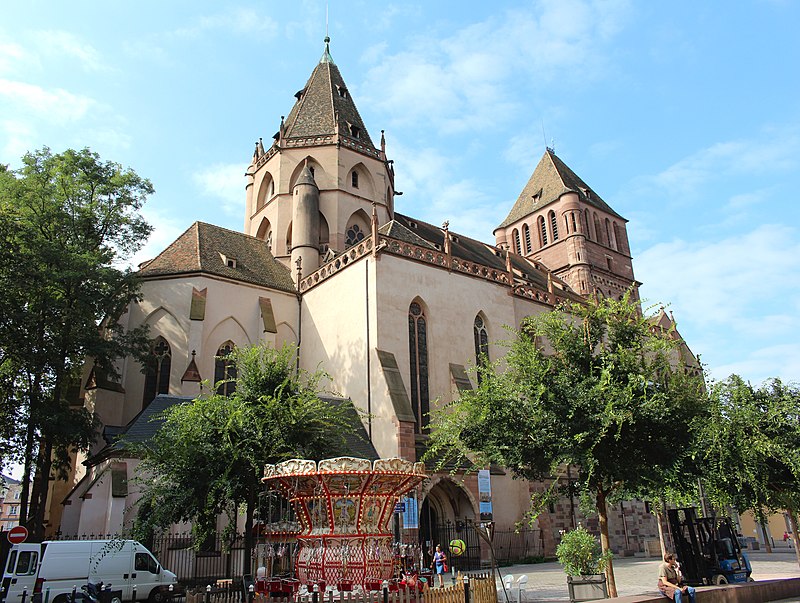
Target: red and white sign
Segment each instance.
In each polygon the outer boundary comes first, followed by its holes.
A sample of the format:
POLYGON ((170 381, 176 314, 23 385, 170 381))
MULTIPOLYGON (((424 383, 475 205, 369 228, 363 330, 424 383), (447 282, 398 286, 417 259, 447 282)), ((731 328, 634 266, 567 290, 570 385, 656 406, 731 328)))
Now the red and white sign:
POLYGON ((7 537, 8 541, 12 544, 19 544, 25 542, 28 536, 28 529, 23 526, 14 526, 11 530, 7 532, 7 537))

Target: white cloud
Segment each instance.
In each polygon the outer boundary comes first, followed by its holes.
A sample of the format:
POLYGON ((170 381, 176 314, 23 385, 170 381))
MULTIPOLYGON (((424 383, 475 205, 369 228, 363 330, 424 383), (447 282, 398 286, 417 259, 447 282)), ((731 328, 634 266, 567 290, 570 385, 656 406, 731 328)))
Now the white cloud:
POLYGON ((98 52, 92 45, 82 40, 70 32, 57 30, 42 30, 34 32, 33 39, 38 51, 51 57, 66 57, 77 59, 82 68, 88 71, 95 71, 107 69, 98 52))
POLYGON ((368 72, 360 95, 391 119, 395 125, 416 124, 448 133, 492 128, 507 121, 523 107, 529 107, 530 99, 525 97, 557 80, 560 89, 570 81, 593 79, 603 71, 604 44, 617 32, 626 20, 627 2, 594 2, 582 0, 549 0, 538 3, 531 11, 513 10, 461 29, 448 36, 420 36, 411 40, 404 51, 388 56, 372 46, 362 58, 379 59, 368 72))
POLYGON ((0 152, 0 162, 14 164, 29 150, 35 146, 35 137, 34 132, 30 126, 26 123, 12 120, 4 120, 0 125, 0 129, 6 141, 0 152))
POLYGON ((238 34, 257 34, 270 37, 274 36, 278 30, 277 22, 271 17, 256 10, 247 8, 237 8, 237 9, 211 15, 201 16, 185 27, 174 31, 173 34, 179 37, 196 38, 209 31, 220 30, 238 34))
POLYGON ((244 202, 245 171, 247 166, 239 163, 217 164, 197 171, 191 176, 203 195, 221 200, 223 211, 230 215, 240 215, 244 202))
POLYGON ((0 99, 4 98, 15 106, 15 110, 22 114, 27 113, 41 119, 58 124, 65 124, 82 119, 95 104, 94 100, 85 96, 77 95, 60 88, 48 89, 32 84, 0 78, 0 99))
POLYGON ((763 224, 744 234, 717 240, 686 241, 680 240, 656 244, 636 256, 636 274, 644 283, 641 294, 651 302, 670 302, 681 332, 693 350, 703 356, 714 376, 722 379, 734 370, 755 382, 771 376, 796 379, 798 373, 784 372, 800 365, 800 346, 796 345, 795 336, 800 330, 800 267, 796 259, 800 254, 800 238, 796 229, 778 224, 763 224))
POLYGON ((0 41, 0 75, 5 74, 10 74, 15 72, 19 72, 21 68, 32 61, 33 57, 20 45, 14 42, 8 41, 0 41))

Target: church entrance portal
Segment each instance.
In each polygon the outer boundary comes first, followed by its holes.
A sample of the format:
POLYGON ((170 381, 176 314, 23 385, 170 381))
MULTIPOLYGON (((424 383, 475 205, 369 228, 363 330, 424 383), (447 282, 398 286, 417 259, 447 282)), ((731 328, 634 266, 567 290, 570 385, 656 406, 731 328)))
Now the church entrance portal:
POLYGON ((465 489, 446 477, 434 485, 424 498, 420 507, 419 534, 421 548, 423 552, 425 566, 430 568, 433 551, 438 543, 448 555, 448 566, 456 571, 481 569, 481 550, 480 541, 475 531, 473 522, 477 520, 473 504, 465 489), (461 556, 455 557, 450 554, 448 544, 453 539, 464 540, 467 549, 461 556))

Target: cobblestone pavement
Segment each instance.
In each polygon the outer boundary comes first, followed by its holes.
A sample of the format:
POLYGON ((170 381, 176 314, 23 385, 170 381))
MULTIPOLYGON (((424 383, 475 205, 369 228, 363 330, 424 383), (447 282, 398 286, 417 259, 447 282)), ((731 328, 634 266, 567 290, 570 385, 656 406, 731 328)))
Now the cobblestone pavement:
MULTIPOLYGON (((522 603, 545 601, 569 601, 566 578, 559 564, 554 562, 540 564, 522 565, 500 568, 500 574, 504 577, 511 574, 515 585, 508 594, 512 603, 517 602, 516 579, 523 575, 528 575, 528 582, 522 596, 522 603)), ((614 558, 614 567, 618 594, 622 596, 648 594, 658 595, 656 587, 658 566, 660 559, 652 557, 614 558)), ((793 577, 800 577, 800 567, 793 550, 779 549, 772 553, 760 551, 748 551, 753 571, 753 579, 762 580, 793 577)), ((498 577, 499 601, 505 602, 501 584, 498 577)))

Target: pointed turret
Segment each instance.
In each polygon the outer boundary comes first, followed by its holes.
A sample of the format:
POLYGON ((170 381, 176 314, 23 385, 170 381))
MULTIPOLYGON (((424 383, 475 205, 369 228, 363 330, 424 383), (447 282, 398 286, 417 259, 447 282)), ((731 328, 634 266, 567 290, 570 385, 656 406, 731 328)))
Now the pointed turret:
MULTIPOLYGON (((337 134, 359 140, 371 149, 375 148, 347 87, 338 68, 331 57, 329 46, 330 38, 325 37, 325 50, 319 62, 312 73, 305 87, 296 94, 297 100, 285 121, 283 137, 288 139, 333 136, 337 134)), ((323 139, 320 143, 330 142, 323 139)))
POLYGON ((304 273, 309 274, 319 267, 320 247, 320 214, 319 203, 320 197, 319 190, 310 167, 306 164, 303 168, 294 186, 293 199, 293 211, 291 247, 291 258, 294 265, 300 257, 304 273))

